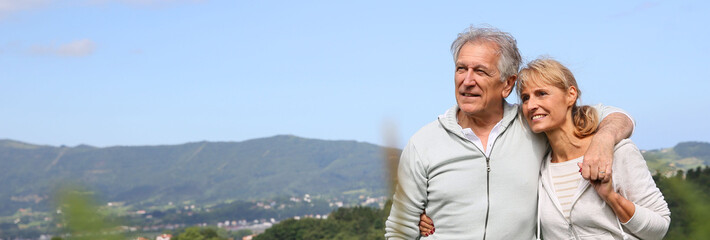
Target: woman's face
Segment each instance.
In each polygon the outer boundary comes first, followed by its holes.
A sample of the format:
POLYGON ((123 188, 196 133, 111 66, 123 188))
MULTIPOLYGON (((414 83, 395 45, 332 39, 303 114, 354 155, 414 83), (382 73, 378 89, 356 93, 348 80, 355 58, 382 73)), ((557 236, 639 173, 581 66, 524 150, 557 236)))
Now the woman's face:
POLYGON ((558 129, 562 127, 568 119, 566 118, 571 118, 571 108, 574 104, 576 100, 576 90, 572 86, 566 91, 551 85, 544 85, 528 84, 525 89, 522 89, 520 97, 522 101, 522 109, 524 116, 532 130, 536 133, 545 132, 558 129))

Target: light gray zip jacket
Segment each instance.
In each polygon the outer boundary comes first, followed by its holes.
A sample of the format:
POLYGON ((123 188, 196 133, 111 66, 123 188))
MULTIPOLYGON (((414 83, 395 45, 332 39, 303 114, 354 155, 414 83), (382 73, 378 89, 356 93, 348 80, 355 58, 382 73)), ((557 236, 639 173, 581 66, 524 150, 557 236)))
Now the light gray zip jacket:
POLYGON ((569 223, 562 214, 560 204, 555 194, 549 169, 549 155, 544 162, 541 171, 540 200, 540 216, 543 239, 662 239, 668 229, 670 222, 670 212, 662 194, 655 184, 644 159, 637 147, 629 139, 625 139, 616 145, 613 157, 612 176, 615 190, 635 205, 635 213, 627 223, 620 223, 613 211, 597 193, 589 181, 582 180, 574 197, 569 223))
POLYGON ((501 132, 497 139, 488 139, 494 141, 489 159, 477 147, 463 136, 461 127, 457 122, 458 107, 454 106, 437 120, 425 126, 414 135, 403 150, 398 169, 398 186, 394 196, 392 210, 386 222, 386 239, 414 239, 419 236, 418 224, 420 215, 426 207, 427 213, 435 222, 436 233, 425 239, 533 239, 536 231, 536 206, 540 164, 545 154, 547 143, 543 135, 532 133, 522 118, 518 117, 518 106, 505 104, 501 132))

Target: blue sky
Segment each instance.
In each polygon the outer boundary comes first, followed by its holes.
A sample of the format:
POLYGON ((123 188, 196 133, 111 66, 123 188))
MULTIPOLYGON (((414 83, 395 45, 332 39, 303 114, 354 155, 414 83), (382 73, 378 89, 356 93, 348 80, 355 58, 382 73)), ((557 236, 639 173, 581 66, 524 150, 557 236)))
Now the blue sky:
MULTIPOLYGON (((176 144, 198 141, 238 141, 281 134, 292 134, 309 138, 364 141, 384 145, 383 129, 394 126, 398 146, 402 146, 411 135, 455 103, 453 88, 453 65, 449 47, 457 34, 471 24, 488 24, 514 34, 525 59, 530 61, 540 55, 549 55, 563 62, 574 72, 583 92, 582 104, 602 103, 623 108, 636 117, 637 127, 633 139, 641 149, 669 148, 682 141, 710 141, 708 81, 710 32, 708 28, 710 7, 706 1, 641 1, 549 2, 409 1, 274 1, 124 0, 0 0, 0 138, 54 146, 86 144, 95 146, 176 144)), ((518 102, 514 95, 508 101, 518 102)))

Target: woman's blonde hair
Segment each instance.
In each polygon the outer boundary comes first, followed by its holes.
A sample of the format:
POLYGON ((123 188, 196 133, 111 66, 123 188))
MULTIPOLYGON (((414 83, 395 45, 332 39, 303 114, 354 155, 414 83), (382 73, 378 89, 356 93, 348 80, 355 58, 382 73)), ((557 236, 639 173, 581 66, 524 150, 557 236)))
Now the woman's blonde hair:
POLYGON ((566 92, 573 85, 577 92, 577 98, 572 108, 572 120, 575 127, 575 136, 582 138, 592 135, 596 132, 598 125, 598 117, 595 109, 587 105, 577 106, 577 101, 581 96, 581 91, 578 86, 573 74, 569 69, 557 61, 549 58, 538 58, 528 63, 524 68, 520 70, 517 81, 517 92, 520 97, 523 90, 529 85, 550 85, 558 88, 566 92))

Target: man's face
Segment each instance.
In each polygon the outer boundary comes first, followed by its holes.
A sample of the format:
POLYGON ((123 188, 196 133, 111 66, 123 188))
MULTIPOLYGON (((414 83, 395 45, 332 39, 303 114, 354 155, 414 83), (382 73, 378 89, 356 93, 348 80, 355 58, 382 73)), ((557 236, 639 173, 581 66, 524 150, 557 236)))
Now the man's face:
POLYGON ((460 49, 458 59, 456 63, 455 80, 455 91, 457 103, 462 112, 469 116, 484 116, 488 113, 495 112, 496 108, 502 108, 503 99, 510 93, 512 86, 510 81, 500 82, 500 72, 497 66, 499 57, 496 51, 498 47, 495 43, 489 42, 468 42, 460 49))

